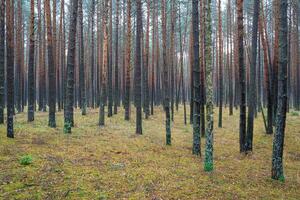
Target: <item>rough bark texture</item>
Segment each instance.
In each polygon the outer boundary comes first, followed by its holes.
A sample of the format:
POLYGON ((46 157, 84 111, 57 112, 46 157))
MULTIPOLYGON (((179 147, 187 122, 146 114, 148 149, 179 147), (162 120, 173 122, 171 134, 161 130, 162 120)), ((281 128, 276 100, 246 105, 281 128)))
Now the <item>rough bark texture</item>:
POLYGON ((56 84, 55 69, 53 55, 52 36, 51 20, 50 7, 50 0, 45 0, 45 10, 46 18, 47 36, 47 40, 48 60, 48 75, 49 87, 48 91, 49 107, 49 120, 48 125, 53 128, 57 127, 56 126, 55 111, 56 113, 56 84))
POLYGON ((79 62, 79 82, 80 98, 80 102, 82 113, 82 115, 86 115, 86 109, 87 105, 86 101, 86 97, 85 78, 85 71, 84 62, 85 56, 84 47, 83 28, 83 15, 82 6, 83 0, 79 0, 78 9, 79 30, 80 39, 79 62))
POLYGON ((149 78, 148 80, 149 72, 149 40, 150 22, 150 0, 148 0, 147 3, 147 18, 146 31, 145 46, 144 50, 143 69, 143 84, 144 98, 143 107, 145 115, 145 118, 148 119, 150 114, 149 103, 149 78))
POLYGON ((64 131, 66 133, 71 133, 71 129, 74 125, 73 109, 74 101, 74 73, 76 42, 76 35, 77 27, 76 29, 77 22, 78 0, 72 0, 71 5, 72 5, 72 9, 70 17, 69 34, 68 52, 67 63, 67 78, 66 99, 65 110, 64 131))
POLYGON ((109 50, 108 67, 108 114, 107 112, 108 117, 112 117, 113 113, 113 82, 112 75, 113 77, 112 60, 112 5, 112 0, 110 0, 109 5, 109 32, 108 36, 109 42, 109 50))
POLYGON ((193 154, 198 155, 202 154, 201 153, 200 138, 200 100, 201 102, 200 93, 200 73, 199 52, 199 19, 198 4, 198 0, 193 0, 192 3, 192 16, 193 30, 192 28, 193 36, 192 34, 193 40, 193 74, 192 72, 193 78, 193 91, 194 95, 193 102, 194 106, 193 107, 193 154))
POLYGON ((166 0, 162 0, 161 4, 162 6, 162 44, 163 50, 162 48, 163 54, 163 75, 164 83, 163 81, 164 95, 164 109, 166 117, 166 145, 171 145, 171 133, 170 120, 171 122, 170 115, 170 103, 168 85, 168 78, 169 76, 167 62, 167 48, 166 44, 167 40, 167 35, 166 20, 167 22, 166 15, 166 0))
POLYGON ((4 59, 5 61, 4 55, 5 57, 5 0, 0 0, 0 11, 1 9, 0 18, 0 124, 3 124, 4 122, 4 102, 5 96, 4 92, 5 92, 4 88, 5 80, 5 63, 4 59))
POLYGON ((218 42, 219 42, 219 63, 218 62, 219 66, 219 117, 218 126, 221 127, 222 127, 222 123, 223 105, 223 52, 222 27, 221 9, 221 0, 219 0, 218 9, 219 16, 219 20, 218 24, 219 28, 218 27, 219 35, 218 33, 219 38, 218 42))
POLYGON ((238 56, 239 64, 239 68, 240 84, 240 129, 240 134, 239 132, 240 138, 240 152, 244 152, 245 151, 246 133, 246 83, 245 85, 246 79, 245 74, 244 55, 243 32, 244 34, 243 15, 243 0, 237 0, 237 15, 238 35, 238 46, 239 52, 238 56))
POLYGON ((276 125, 276 129, 273 142, 273 146, 272 169, 272 178, 278 180, 284 181, 283 164, 283 157, 284 139, 286 122, 287 100, 287 41, 287 33, 288 29, 287 14, 287 8, 288 4, 287 0, 282 0, 280 1, 279 36, 279 68, 278 97, 278 107, 276 125))
POLYGON ((127 34, 126 41, 126 64, 125 62, 126 68, 126 75, 125 80, 126 78, 125 87, 125 96, 124 100, 125 114, 125 120, 130 120, 130 115, 131 111, 130 109, 131 105, 130 101, 131 75, 131 0, 127 0, 127 34))
POLYGON ((141 99, 142 95, 141 69, 141 65, 142 65, 141 61, 142 53, 142 48, 141 48, 143 24, 142 21, 142 5, 141 0, 137 0, 136 3, 136 11, 137 9, 136 16, 136 24, 137 22, 136 29, 136 43, 135 68, 134 75, 135 83, 134 81, 135 86, 134 91, 135 89, 135 97, 136 117, 136 134, 142 134, 142 103, 141 99))
POLYGON ((206 107, 207 115, 206 120, 207 120, 205 153, 204 166, 204 170, 209 172, 213 170, 214 166, 213 165, 213 128, 214 124, 213 111, 213 78, 212 57, 212 41, 211 8, 211 0, 208 0, 205 6, 206 17, 205 30, 205 55, 206 77, 206 107))
POLYGON ((35 57, 34 52, 35 45, 34 26, 34 0, 31 0, 30 3, 31 14, 30 17, 30 31, 29 29, 30 35, 29 53, 28 70, 28 120, 29 122, 34 121, 34 115, 35 93, 34 74, 34 61, 35 57))
POLYGON ((247 130, 247 134, 246 151, 252 151, 253 136, 254 116, 256 103, 255 105, 256 93, 256 71, 257 51, 257 40, 258 30, 259 10, 259 0, 255 0, 254 3, 254 12, 253 16, 252 33, 252 54, 251 58, 252 58, 251 64, 250 75, 250 94, 251 100, 249 97, 248 121, 247 130))
POLYGON ((108 1, 110 0, 106 0, 104 1, 103 18, 103 57, 102 72, 101 77, 102 75, 101 86, 101 93, 99 119, 99 126, 104 126, 105 124, 105 111, 106 91, 106 75, 108 64, 108 29, 107 25, 108 17, 108 1))
POLYGON ((118 110, 118 107, 120 103, 120 100, 119 95, 120 97, 119 88, 119 52, 119 16, 119 0, 117 0, 116 3, 116 21, 115 38, 115 77, 114 100, 114 114, 117 114, 118 110))
POLYGON ((14 129, 13 125, 14 119, 14 36, 14 0, 8 0, 6 3, 6 51, 7 77, 7 137, 12 138, 14 138, 14 129))

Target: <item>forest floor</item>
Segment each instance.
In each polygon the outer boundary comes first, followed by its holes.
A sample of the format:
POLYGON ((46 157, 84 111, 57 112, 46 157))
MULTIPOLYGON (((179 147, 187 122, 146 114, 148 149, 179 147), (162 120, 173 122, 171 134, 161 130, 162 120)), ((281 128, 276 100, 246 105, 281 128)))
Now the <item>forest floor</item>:
MULTIPOLYGON (((215 128, 214 164, 215 170, 211 174, 203 171, 203 158, 192 155, 192 126, 183 124, 183 111, 175 112, 175 122, 172 126, 172 146, 165 146, 165 138, 164 115, 161 109, 157 108, 154 115, 148 120, 143 120, 143 129, 144 135, 140 136, 135 135, 135 121, 125 122, 123 111, 111 118, 106 118, 106 126, 102 128, 98 127, 98 110, 90 110, 87 116, 81 116, 80 111, 76 109, 75 120, 75 128, 72 129, 73 133, 69 135, 63 134, 63 113, 57 113, 57 120, 58 128, 52 129, 47 127, 48 113, 36 113, 36 122, 27 124, 26 114, 17 114, 15 120, 15 139, 6 139, 6 126, 0 125, 0 199, 151 199, 155 200, 164 199, 300 199, 300 113, 293 112, 288 114, 284 154, 284 167, 286 179, 285 183, 274 181, 270 178, 273 136, 265 136, 262 116, 258 117, 255 122, 254 145, 254 153, 246 156, 239 153, 239 114, 236 110, 234 116, 228 117, 228 109, 224 109, 223 128, 215 128), (23 156, 32 157, 32 163, 27 166, 20 164, 23 156)), ((204 149, 204 139, 202 139, 202 153, 204 149)), ((135 119, 134 113, 131 119, 135 119)))

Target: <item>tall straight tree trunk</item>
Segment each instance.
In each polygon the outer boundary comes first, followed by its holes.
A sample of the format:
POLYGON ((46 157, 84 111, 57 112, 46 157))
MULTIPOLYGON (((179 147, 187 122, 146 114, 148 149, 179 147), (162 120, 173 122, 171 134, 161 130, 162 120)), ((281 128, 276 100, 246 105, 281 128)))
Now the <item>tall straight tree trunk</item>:
POLYGON ((112 38, 113 40, 112 35, 112 0, 110 0, 109 7, 109 20, 110 18, 109 25, 109 36, 108 34, 109 42, 109 51, 108 68, 108 117, 112 117, 113 113, 112 106, 113 108, 113 85, 112 80, 113 82, 112 75, 113 77, 112 71, 113 73, 112 64, 112 38))
POLYGON ((12 138, 14 138, 14 129, 13 125, 14 109, 14 0, 7 0, 6 5, 6 61, 7 69, 6 68, 7 75, 7 137, 12 138))
POLYGON ((135 96, 136 116, 136 134, 142 134, 142 110, 141 99, 142 95, 141 80, 141 68, 142 62, 141 64, 142 52, 141 44, 142 40, 142 32, 143 28, 142 17, 142 4, 141 0, 137 0, 136 3, 136 24, 137 22, 136 29, 136 44, 135 69, 134 73, 135 83, 135 96))
POLYGON ((163 85, 164 91, 164 107, 166 118, 166 145, 171 145, 171 136, 170 117, 170 108, 169 95, 168 78, 169 76, 167 62, 167 48, 166 44, 167 40, 167 32, 166 23, 167 21, 166 16, 167 18, 166 11, 166 0, 162 0, 161 4, 162 8, 162 33, 163 53, 163 77, 164 81, 163 85))
POLYGON ((99 119, 99 126, 104 126, 105 124, 105 113, 106 93, 106 76, 108 64, 108 29, 107 25, 108 17, 108 4, 109 0, 105 0, 104 2, 103 17, 103 57, 102 72, 101 77, 102 75, 101 84, 101 93, 99 119))
POLYGON ((119 53, 119 46, 118 48, 119 42, 119 6, 119 0, 117 0, 116 5, 116 19, 115 42, 115 76, 114 101, 114 114, 117 114, 118 110, 118 107, 120 103, 120 97, 119 99, 120 94, 119 89, 119 53))
MULTIPOLYGON (((186 99, 185 88, 184 79, 183 62, 183 42, 184 42, 182 38, 182 32, 181 28, 180 29, 179 32, 180 53, 180 79, 182 87, 182 96, 184 111, 184 122, 185 126, 187 124, 186 109, 186 99)), ((180 26, 181 27, 181 15, 180 4, 179 6, 179 28, 180 26)))
POLYGON ((125 93, 124 103, 125 111, 125 120, 130 120, 130 116, 131 112, 130 108, 131 106, 130 96, 131 80, 131 0, 127 0, 127 27, 126 46, 126 64, 125 62, 126 69, 125 93))
POLYGON ((218 24, 219 28, 218 27, 219 35, 218 33, 219 39, 219 117, 218 126, 221 127, 222 127, 222 121, 223 103, 223 48, 222 31, 222 26, 221 9, 221 0, 219 0, 218 6, 219 20, 218 24))
POLYGON ((214 124, 213 111, 213 78, 212 57, 212 27, 211 22, 212 24, 211 15, 211 0, 208 0, 205 5, 206 16, 205 25, 205 34, 204 38, 205 44, 205 55, 206 77, 206 87, 207 85, 206 93, 207 91, 206 98, 206 108, 207 112, 206 117, 207 122, 206 137, 205 153, 204 166, 204 170, 208 172, 212 171, 214 167, 213 164, 213 128, 214 124))
POLYGON ((64 124, 64 132, 67 133, 71 133, 71 129, 74 125, 73 109, 74 103, 74 69, 75 61, 76 39, 76 35, 77 27, 76 29, 77 22, 78 0, 72 0, 71 4, 72 6, 72 11, 70 16, 69 35, 68 51, 67 64, 67 78, 66 97, 65 112, 66 110, 64 124))
POLYGON ((95 6, 95 0, 92 0, 91 3, 91 11, 90 15, 91 25, 91 49, 90 47, 91 51, 90 65, 91 73, 91 100, 92 108, 95 108, 95 73, 94 74, 95 66, 95 47, 94 42, 95 44, 94 35, 94 24, 95 6))
POLYGON ((150 114, 149 105, 149 81, 148 77, 149 71, 149 38, 150 20, 150 0, 147 0, 147 15, 146 34, 146 38, 144 51, 143 68, 143 83, 144 99, 144 103, 143 107, 144 107, 145 118, 148 119, 150 114))
POLYGON ((279 68, 278 97, 278 101, 277 120, 274 138, 273 143, 272 169, 272 179, 284 181, 283 164, 283 157, 284 139, 286 123, 287 99, 287 40, 288 25, 287 18, 287 10, 288 4, 287 0, 280 0, 279 31, 280 29, 279 36, 279 68))
POLYGON ((79 47, 80 45, 79 56, 79 82, 80 98, 80 102, 82 115, 86 115, 87 104, 86 99, 85 77, 85 68, 84 61, 85 57, 84 46, 83 27, 83 13, 82 6, 83 0, 79 0, 78 9, 79 30, 80 42, 79 47))
POLYGON ((238 46, 239 52, 238 56, 239 68, 239 73, 240 79, 239 77, 240 85, 240 129, 239 127, 240 134, 239 132, 240 138, 240 152, 245 152, 246 134, 246 88, 245 79, 246 79, 245 75, 244 54, 244 42, 243 37, 244 33, 243 16, 243 0, 237 0, 237 15, 238 35, 238 46))
MULTIPOLYGON (((189 55, 190 79, 190 124, 193 124, 193 116, 194 108, 193 110, 194 104, 194 88, 193 71, 193 62, 194 58, 193 46, 194 42, 193 37, 193 31, 190 31, 189 49, 189 55)), ((191 23, 191 29, 189 30, 193 30, 193 23, 191 23)))
POLYGON ((252 54, 251 59, 252 57, 250 72, 250 94, 251 99, 249 99, 248 120, 247 130, 247 134, 246 151, 252 151, 253 147, 253 134, 254 118, 255 110, 256 102, 255 104, 256 96, 256 71, 257 51, 257 40, 258 30, 259 10, 259 0, 255 0, 254 3, 254 9, 252 29, 252 54))
POLYGON ((170 48, 170 67, 171 85, 171 120, 174 121, 174 95, 175 87, 174 89, 175 84, 174 75, 174 67, 175 69, 174 59, 175 51, 174 53, 175 39, 175 22, 176 18, 175 7, 174 2, 176 1, 171 1, 171 28, 170 39, 171 43, 170 48))
MULTIPOLYGON (((154 25, 156 24, 155 21, 156 20, 155 9, 153 9, 152 14, 152 61, 151 78, 151 115, 154 115, 154 111, 155 93, 155 57, 156 59, 155 52, 155 45, 156 33, 157 27, 154 25)), ((153 3, 153 7, 155 7, 157 5, 156 0, 154 0, 153 3)))
POLYGON ((15 104, 17 112, 20 113, 22 112, 22 105, 21 107, 22 101, 22 85, 21 78, 23 73, 21 69, 23 56, 22 49, 22 42, 23 44, 22 37, 22 1, 18 1, 17 6, 17 15, 15 21, 16 21, 15 44, 16 48, 15 55, 15 104))
POLYGON ((205 1, 200 1, 200 8, 201 12, 200 21, 200 27, 202 27, 200 33, 201 33, 200 36, 201 40, 200 41, 200 76, 200 109, 200 133, 202 137, 205 137, 205 93, 205 58, 204 51, 205 53, 204 47, 204 43, 205 43, 204 39, 205 29, 205 20, 206 18, 205 13, 205 9, 204 7, 206 3, 205 1))
POLYGON ((28 120, 29 122, 34 121, 34 111, 35 97, 35 93, 34 74, 34 61, 35 57, 34 52, 35 47, 34 22, 35 17, 34 16, 34 0, 31 0, 30 3, 30 8, 31 12, 30 17, 30 31, 29 29, 30 35, 29 54, 28 73, 28 120))
POLYGON ((47 36, 47 40, 48 60, 48 77, 49 85, 48 83, 49 89, 48 89, 49 109, 49 121, 48 123, 49 127, 55 128, 56 126, 55 111, 56 113, 56 84, 55 69, 53 53, 54 53, 53 48, 52 34, 51 21, 50 0, 45 0, 45 12, 46 16, 47 36))
POLYGON ((65 54, 63 50, 62 51, 63 41, 63 24, 64 6, 64 0, 61 0, 60 9, 60 17, 59 34, 58 52, 59 52, 57 59, 57 94, 58 108, 59 112, 61 110, 63 106, 62 101, 62 92, 61 88, 62 82, 62 78, 61 76, 62 72, 63 62, 65 54))
MULTIPOLYGON (((273 115, 276 116, 277 110, 277 106, 278 88, 278 70, 279 60, 278 62, 279 56, 279 0, 273 0, 274 12, 273 17, 274 15, 275 21, 275 32, 274 45, 273 50, 274 48, 273 57, 273 64, 272 62, 273 70, 273 75, 272 79, 273 91, 272 90, 274 100, 273 104, 274 106, 273 111, 273 115)), ((275 126, 275 117, 273 117, 273 123, 275 126)))
POLYGON ((0 18, 0 124, 3 124, 4 122, 4 106, 5 92, 4 88, 5 80, 5 40, 5 0, 0 0, 0 11, 1 9, 0 18))
POLYGON ((233 63, 233 38, 232 23, 231 0, 228 0, 228 8, 229 14, 228 12, 229 22, 229 37, 230 51, 229 49, 230 55, 229 73, 229 80, 230 78, 229 85, 229 115, 233 115, 233 103, 234 99, 233 95, 234 95, 233 87, 234 81, 233 82, 234 74, 234 67, 235 65, 233 63))
POLYGON ((193 154, 198 155, 202 154, 201 153, 200 128, 200 100, 201 102, 200 93, 200 78, 199 47, 199 23, 198 0, 193 0, 192 3, 192 16, 193 30, 192 28, 193 36, 192 34, 193 40, 193 74, 192 72, 193 78, 193 88, 194 98, 193 105, 194 103, 193 110, 193 154))
MULTIPOLYGON (((57 54, 57 37, 56 24, 57 26, 56 19, 56 15, 57 3, 56 1, 52 1, 52 34, 53 38, 52 42, 53 48, 53 58, 55 73, 56 83, 55 88, 56 94, 55 96, 57 104, 58 102, 58 98, 57 96, 59 95, 58 88, 58 82, 57 84, 58 79, 58 75, 57 54)), ((60 111, 60 106, 58 106, 58 111, 60 111)))

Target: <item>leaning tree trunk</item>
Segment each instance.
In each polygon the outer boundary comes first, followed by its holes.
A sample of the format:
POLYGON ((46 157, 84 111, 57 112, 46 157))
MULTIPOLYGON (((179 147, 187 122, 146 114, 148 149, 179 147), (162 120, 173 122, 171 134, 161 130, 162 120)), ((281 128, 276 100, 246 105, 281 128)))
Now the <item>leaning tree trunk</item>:
POLYGON ((278 180, 284 181, 283 164, 283 157, 284 139, 286 122, 287 100, 287 41, 287 34, 288 30, 287 15, 287 8, 288 4, 287 0, 280 0, 279 31, 280 29, 279 36, 279 68, 278 97, 278 104, 276 129, 273 142, 273 146, 272 169, 272 178, 278 180))
POLYGON ((47 40, 48 60, 48 75, 49 87, 48 91, 49 111, 49 121, 48 123, 49 127, 55 128, 56 126, 55 112, 56 110, 56 82, 55 71, 53 55, 54 51, 53 52, 52 39, 52 32, 51 23, 50 4, 50 0, 45 0, 45 12, 46 16, 47 36, 47 40))
POLYGON ((73 111, 74 99, 74 69, 75 61, 76 39, 76 35, 77 27, 76 29, 77 22, 78 0, 72 0, 71 4, 72 6, 72 11, 70 16, 69 35, 68 51, 67 64, 67 78, 66 97, 65 112, 64 131, 66 133, 71 133, 71 129, 74 125, 73 111))

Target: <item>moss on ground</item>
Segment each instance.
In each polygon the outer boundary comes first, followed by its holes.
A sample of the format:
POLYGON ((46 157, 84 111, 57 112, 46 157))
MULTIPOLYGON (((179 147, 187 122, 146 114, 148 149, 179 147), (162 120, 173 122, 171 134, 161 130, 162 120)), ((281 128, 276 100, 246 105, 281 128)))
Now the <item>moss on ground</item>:
MULTIPOLYGON (((223 129, 215 128, 214 139, 214 171, 210 173, 205 172, 203 168, 203 159, 192 155, 192 129, 191 125, 183 126, 183 108, 175 115, 175 123, 172 123, 172 146, 165 146, 165 121, 162 109, 157 108, 154 115, 148 120, 143 120, 143 136, 135 136, 135 121, 125 122, 123 110, 118 115, 106 120, 106 126, 102 128, 98 127, 98 110, 89 110, 87 116, 81 116, 78 109, 75 114, 75 126, 72 130, 72 134, 63 134, 63 113, 57 113, 57 129, 48 128, 48 113, 36 113, 35 122, 27 123, 26 114, 17 114, 15 120, 15 128, 16 136, 14 140, 6 138, 6 125, 0 125, 0 199, 300 199, 300 117, 295 115, 288 115, 284 157, 285 182, 274 181, 270 178, 271 172, 272 136, 265 135, 263 122, 261 115, 255 122, 254 145, 254 152, 246 156, 239 154, 238 111, 231 117, 224 113, 223 129), (31 155, 34 159, 30 165, 20 165, 20 158, 25 155, 31 155)), ((204 140, 202 140, 202 155, 204 155, 204 140)), ((131 119, 135 119, 134 112, 131 119)))

